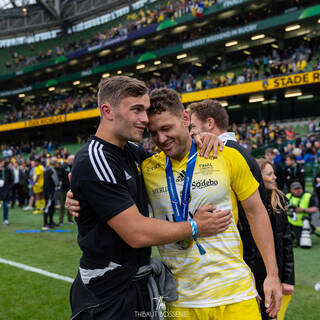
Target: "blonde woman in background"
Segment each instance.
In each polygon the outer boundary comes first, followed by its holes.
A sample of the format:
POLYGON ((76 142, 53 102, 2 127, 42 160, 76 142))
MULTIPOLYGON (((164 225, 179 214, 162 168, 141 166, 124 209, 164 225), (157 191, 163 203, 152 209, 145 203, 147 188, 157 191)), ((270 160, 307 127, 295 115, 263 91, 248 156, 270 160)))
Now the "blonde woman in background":
MULTIPOLYGON (((265 159, 258 159, 257 161, 261 171, 268 199, 268 211, 270 218, 273 231, 275 245, 276 257, 279 270, 279 275, 282 285, 282 289, 283 297, 281 307, 277 317, 278 320, 283 320, 285 315, 286 310, 291 299, 294 289, 294 261, 290 228, 285 208, 286 202, 287 201, 284 194, 277 188, 276 180, 277 178, 275 174, 272 162, 265 159)), ((264 275, 264 270, 261 270, 261 274, 264 275)), ((256 272, 254 277, 257 277, 256 272)))

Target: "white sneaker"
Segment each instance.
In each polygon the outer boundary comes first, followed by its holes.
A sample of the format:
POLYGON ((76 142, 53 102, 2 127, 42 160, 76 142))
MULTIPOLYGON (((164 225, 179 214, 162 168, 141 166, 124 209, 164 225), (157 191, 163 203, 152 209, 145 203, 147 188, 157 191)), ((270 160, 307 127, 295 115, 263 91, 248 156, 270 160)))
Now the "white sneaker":
POLYGON ((24 210, 33 210, 33 207, 28 206, 24 208, 22 209, 24 210))
POLYGON ((46 225, 41 228, 43 230, 49 230, 50 229, 49 226, 46 225))
POLYGON ((9 224, 8 220, 4 220, 3 223, 3 225, 8 226, 9 224))

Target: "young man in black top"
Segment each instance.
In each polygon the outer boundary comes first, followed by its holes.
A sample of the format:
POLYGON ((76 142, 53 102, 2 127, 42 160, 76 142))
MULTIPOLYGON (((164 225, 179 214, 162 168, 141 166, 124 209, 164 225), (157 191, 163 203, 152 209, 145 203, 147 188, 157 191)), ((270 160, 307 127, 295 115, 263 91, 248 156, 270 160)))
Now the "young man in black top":
MULTIPOLYGON (((81 258, 79 272, 73 284, 70 295, 72 311, 72 319, 118 320, 133 319, 142 312, 150 310, 146 276, 139 280, 135 277, 139 267, 149 264, 151 246, 179 241, 191 236, 192 230, 189 222, 176 223, 149 218, 144 184, 141 176, 140 163, 150 155, 128 141, 140 141, 148 120, 146 111, 150 104, 148 90, 143 82, 132 78, 120 76, 101 81, 99 86, 98 101, 101 117, 97 132, 77 154, 73 166, 71 182, 71 190, 79 201, 81 207, 77 221, 79 233, 78 242, 83 254, 81 258)), ((204 236, 217 233, 217 216, 212 214, 213 206, 209 205, 199 208, 194 218, 198 226, 200 235, 204 236)), ((226 220, 230 219, 228 211, 222 211, 221 218, 226 220)), ((67 205, 68 209, 75 210, 80 208, 71 208, 67 205)))

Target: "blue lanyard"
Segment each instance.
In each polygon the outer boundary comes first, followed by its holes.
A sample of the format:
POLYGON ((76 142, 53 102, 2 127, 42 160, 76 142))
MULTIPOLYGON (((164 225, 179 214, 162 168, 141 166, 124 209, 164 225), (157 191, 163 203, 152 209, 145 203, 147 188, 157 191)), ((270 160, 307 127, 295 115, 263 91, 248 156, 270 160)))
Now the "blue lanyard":
POLYGON ((197 149, 193 140, 192 144, 188 159, 186 171, 182 193, 181 200, 181 204, 180 202, 175 183, 172 169, 172 165, 169 157, 166 157, 166 174, 168 189, 175 219, 176 222, 187 221, 188 219, 188 212, 190 195, 190 191, 193 173, 196 161, 197 155, 197 149))
MULTIPOLYGON (((172 169, 172 165, 169 157, 166 157, 166 174, 168 189, 173 210, 175 219, 176 222, 187 221, 188 219, 188 213, 190 194, 191 183, 197 156, 197 148, 193 140, 192 145, 190 151, 187 164, 186 171, 182 193, 181 200, 180 204, 179 197, 177 191, 173 173, 172 169)), ((204 255, 206 252, 199 242, 194 238, 195 241, 201 255, 204 255)))

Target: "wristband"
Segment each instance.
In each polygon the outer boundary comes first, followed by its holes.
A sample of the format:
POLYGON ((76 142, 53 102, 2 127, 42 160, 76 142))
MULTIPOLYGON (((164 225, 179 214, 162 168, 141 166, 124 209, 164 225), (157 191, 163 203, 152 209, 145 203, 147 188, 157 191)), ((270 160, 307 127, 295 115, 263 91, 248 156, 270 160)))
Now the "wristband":
POLYGON ((190 223, 192 230, 192 236, 193 238, 197 238, 198 236, 198 229, 197 222, 193 219, 189 219, 188 222, 190 223))
POLYGON ((206 252, 205 250, 197 240, 198 234, 198 228, 197 223, 194 219, 190 219, 188 220, 191 226, 192 230, 192 237, 196 243, 197 246, 199 251, 200 255, 204 255, 206 252))

